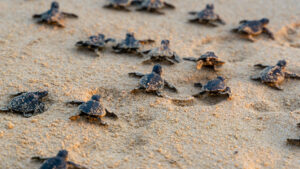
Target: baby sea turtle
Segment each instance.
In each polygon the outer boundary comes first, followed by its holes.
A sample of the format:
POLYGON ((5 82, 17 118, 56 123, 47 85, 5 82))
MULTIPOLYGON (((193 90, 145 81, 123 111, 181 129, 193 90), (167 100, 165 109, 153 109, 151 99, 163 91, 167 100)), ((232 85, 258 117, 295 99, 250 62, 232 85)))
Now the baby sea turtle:
POLYGON ((100 123, 102 125, 107 125, 107 123, 103 121, 102 120, 102 119, 104 116, 109 117, 115 119, 119 118, 118 117, 115 113, 109 111, 105 108, 101 102, 101 96, 99 95, 93 95, 90 100, 86 102, 80 101, 71 101, 66 103, 70 104, 79 105, 79 111, 80 111, 79 115, 72 116, 68 119, 72 120, 76 120, 80 118, 82 116, 84 116, 90 119, 97 119, 100 123))
POLYGON ((225 22, 221 19, 219 15, 214 12, 214 5, 212 4, 207 4, 205 9, 199 12, 193 11, 189 12, 190 15, 193 15, 193 19, 192 17, 189 21, 194 23, 207 24, 213 26, 218 26, 214 23, 218 23, 224 25, 225 25, 225 22))
POLYGON ((13 97, 6 108, 2 108, 0 111, 3 112, 14 112, 20 114, 21 114, 25 117, 28 118, 33 116, 44 112, 45 110, 45 105, 42 101, 42 99, 48 95, 48 91, 38 91, 36 92, 22 92, 12 95, 13 97))
POLYGON ((161 46, 150 50, 142 51, 141 54, 148 57, 148 59, 144 60, 143 63, 148 64, 146 63, 154 62, 158 62, 165 61, 171 64, 180 63, 181 61, 180 57, 175 53, 177 52, 172 51, 169 46, 171 46, 168 44, 170 44, 169 40, 162 40, 161 42, 161 46))
POLYGON ((40 23, 52 24, 56 25, 60 27, 64 27, 64 24, 63 19, 66 18, 78 18, 78 16, 77 15, 72 13, 60 12, 59 10, 59 6, 58 2, 55 2, 55 1, 51 3, 51 9, 41 14, 37 14, 33 15, 33 18, 37 19, 37 22, 40 23))
POLYGON ((140 49, 142 45, 144 45, 155 42, 155 41, 150 39, 144 40, 138 40, 134 37, 134 33, 127 33, 126 36, 126 38, 119 43, 118 43, 115 45, 113 47, 114 52, 119 53, 135 53, 140 49))
POLYGON ((259 64, 253 65, 255 66, 263 69, 260 73, 254 76, 251 76, 251 79, 255 80, 259 80, 263 83, 267 84, 269 86, 279 90, 283 90, 282 89, 280 86, 280 85, 284 80, 286 78, 292 78, 300 80, 300 75, 298 75, 294 73, 289 72, 285 70, 287 63, 285 60, 279 60, 277 64, 274 66, 259 64))
POLYGON ((204 95, 202 94, 208 93, 212 95, 225 95, 229 97, 230 99, 231 95, 231 90, 230 88, 226 86, 224 77, 218 76, 217 78, 209 81, 204 86, 200 83, 195 83, 194 86, 196 87, 200 87, 202 88, 200 92, 192 96, 197 97, 204 95))
POLYGON ((143 0, 139 6, 138 6, 137 10, 140 11, 148 11, 154 13, 161 14, 165 14, 159 10, 162 9, 167 8, 171 9, 175 9, 175 6, 171 4, 166 2, 163 0, 143 0))
POLYGON ((116 9, 118 10, 131 11, 127 8, 132 5, 136 5, 141 4, 142 1, 140 0, 108 0, 106 4, 105 3, 104 8, 116 9))
MULTIPOLYGON (((300 138, 296 139, 287 139, 287 144, 291 145, 300 146, 300 138)), ((300 123, 299 124, 298 122, 297 127, 300 128, 300 123)))
POLYGON ((214 52, 209 51, 202 55, 198 58, 192 58, 194 57, 187 58, 183 58, 184 60, 196 62, 197 64, 197 68, 198 70, 202 68, 202 66, 212 67, 214 70, 218 70, 216 69, 221 66, 226 63, 225 62, 220 60, 221 59, 217 56, 216 56, 214 52))
POLYGON ((66 150, 60 150, 56 156, 55 157, 51 157, 47 158, 36 156, 31 158, 32 160, 40 162, 43 162, 42 167, 41 165, 40 169, 71 169, 69 168, 78 169, 87 169, 86 167, 73 163, 75 162, 68 161, 68 151, 66 150))
POLYGON ((255 39, 252 37, 263 33, 264 33, 268 35, 270 38, 274 40, 275 39, 273 33, 267 28, 268 22, 269 24, 269 19, 265 18, 260 19, 262 20, 250 20, 252 21, 244 20, 240 21, 240 26, 231 30, 234 32, 239 33, 245 35, 247 35, 247 37, 250 41, 255 42, 255 39))
POLYGON ((129 73, 130 76, 133 76, 141 78, 139 82, 138 87, 132 90, 131 93, 135 93, 141 91, 145 91, 150 93, 154 93, 158 96, 163 97, 162 91, 164 87, 168 87, 170 89, 175 92, 177 92, 177 90, 175 86, 165 80, 161 77, 163 70, 162 72, 162 68, 160 64, 156 64, 153 68, 151 73, 147 74, 136 72, 129 73))
POLYGON ((103 34, 99 34, 96 36, 90 36, 88 40, 86 41, 78 41, 76 44, 77 47, 82 48, 83 48, 94 51, 98 54, 99 54, 99 51, 103 49, 108 42, 115 42, 115 40, 111 38, 105 39, 105 35, 103 34))

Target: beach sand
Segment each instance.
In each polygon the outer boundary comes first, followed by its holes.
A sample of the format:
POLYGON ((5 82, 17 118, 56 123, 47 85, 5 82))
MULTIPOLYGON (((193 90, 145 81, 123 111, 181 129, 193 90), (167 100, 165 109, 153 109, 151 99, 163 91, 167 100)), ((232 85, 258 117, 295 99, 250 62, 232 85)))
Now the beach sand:
POLYGON ((62 29, 39 25, 31 18, 33 14, 46 11, 50 7, 51 0, 0 0, 0 23, 0 104, 3 108, 9 101, 9 94, 22 91, 48 90, 50 94, 46 112, 28 119, 14 113, 0 113, 0 169, 38 168, 41 164, 30 161, 30 157, 38 155, 43 156, 54 156, 61 149, 68 149, 71 160, 92 169, 107 168, 180 168, 184 169, 199 168, 239 168, 243 169, 272 168, 300 168, 300 148, 286 145, 286 138, 299 138, 300 130, 295 126, 300 120, 300 81, 288 80, 282 85, 284 91, 278 91, 260 83, 250 80, 249 76, 260 72, 252 66, 258 62, 273 65, 282 58, 288 61, 288 70, 300 74, 300 4, 298 0, 218 0, 214 1, 202 0, 168 0, 176 6, 176 10, 166 10, 164 16, 140 12, 125 12, 103 9, 105 1, 97 0, 59 0, 62 11, 77 13, 80 19, 66 19, 66 28, 62 29), (174 50, 182 57, 197 57, 208 51, 213 51, 226 63, 217 73, 208 69, 196 70, 195 63, 185 62, 171 66, 163 65, 165 79, 177 86, 179 90, 178 95, 165 90, 170 97, 186 98, 200 91, 192 85, 196 82, 204 83, 219 75, 225 77, 233 93, 232 100, 195 99, 193 103, 182 105, 168 99, 142 93, 135 95, 130 94, 130 90, 136 87, 139 80, 128 76, 128 72, 137 71, 144 73, 150 72, 153 65, 141 65, 142 58, 130 55, 120 55, 112 53, 110 49, 105 50, 100 57, 91 52, 78 51, 74 45, 79 40, 84 40, 91 35, 103 33, 108 37, 123 39, 128 31, 134 32, 137 39, 153 38, 157 42, 144 48, 148 49, 158 46, 162 39, 169 39, 174 50), (76 106, 66 106, 65 102, 73 99, 88 101, 93 94, 102 94, 105 106, 119 116, 118 120, 104 119, 110 126, 104 127, 83 119, 75 122, 68 120, 69 117, 79 112, 76 106), (255 37, 258 42, 252 43, 230 32, 243 19, 260 19, 264 17, 270 18, 269 27, 275 34, 277 40, 273 41, 264 36, 255 37), (214 28, 188 23, 188 11, 203 9, 208 2, 215 4, 215 11, 226 21, 227 25, 214 28))

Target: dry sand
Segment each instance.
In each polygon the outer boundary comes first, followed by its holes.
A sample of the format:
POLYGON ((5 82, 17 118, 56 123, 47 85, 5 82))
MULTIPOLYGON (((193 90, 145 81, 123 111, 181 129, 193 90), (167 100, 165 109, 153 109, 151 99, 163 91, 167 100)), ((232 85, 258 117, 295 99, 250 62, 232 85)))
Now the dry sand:
POLYGON ((62 11, 73 12, 81 17, 77 20, 66 20, 66 29, 56 29, 35 24, 31 17, 35 13, 41 13, 49 8, 51 0, 0 0, 0 68, 0 106, 6 106, 10 94, 20 91, 49 90, 51 102, 46 113, 27 119, 15 114, 3 113, 0 117, 0 169, 38 168, 40 164, 29 161, 32 155, 53 156, 62 148, 70 150, 70 159, 91 169, 102 168, 253 168, 300 168, 300 148, 287 146, 285 140, 289 137, 296 138, 300 136, 300 130, 295 127, 300 120, 300 81, 288 80, 283 86, 285 90, 277 91, 259 83, 250 80, 249 76, 258 72, 252 65, 261 62, 274 65, 281 58, 289 61, 288 69, 300 74, 300 0, 213 0, 217 12, 223 17, 227 25, 214 28, 187 23, 187 11, 203 9, 208 0, 168 0, 178 7, 173 11, 166 11, 166 16, 160 16, 135 12, 127 13, 103 9, 104 0, 59 0, 62 11), (138 39, 153 38, 158 41, 148 48, 158 46, 161 39, 170 39, 172 48, 182 57, 197 56, 211 50, 227 62, 218 73, 205 69, 200 71, 195 69, 195 64, 187 62, 172 66, 164 65, 164 77, 177 86, 180 90, 180 94, 167 93, 173 97, 187 97, 200 90, 192 86, 194 82, 205 82, 219 75, 226 77, 227 81, 233 92, 233 99, 218 103, 197 98, 194 103, 186 106, 177 105, 167 99, 145 94, 132 95, 128 92, 137 85, 138 80, 127 76, 130 71, 149 72, 153 65, 141 65, 142 59, 134 56, 117 55, 108 50, 104 51, 102 57, 96 57, 93 53, 77 51, 73 43, 94 34, 103 33, 109 37, 124 38, 126 31, 133 31, 138 39), (95 92, 103 95, 106 106, 118 114, 120 119, 116 121, 105 119, 110 124, 107 128, 82 120, 73 123, 67 118, 77 113, 77 108, 64 105, 65 101, 75 99, 88 100, 95 92), (257 37, 258 41, 254 44, 230 33, 230 29, 237 25, 238 21, 244 19, 259 19, 267 16, 271 21, 269 26, 275 33, 277 40, 273 41, 263 36, 257 37))

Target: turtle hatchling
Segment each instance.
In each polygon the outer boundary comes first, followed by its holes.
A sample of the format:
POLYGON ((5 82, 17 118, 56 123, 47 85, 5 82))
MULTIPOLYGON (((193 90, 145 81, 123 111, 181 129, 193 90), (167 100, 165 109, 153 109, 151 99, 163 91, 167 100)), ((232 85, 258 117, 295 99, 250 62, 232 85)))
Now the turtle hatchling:
POLYGON ((132 5, 137 5, 141 3, 143 1, 139 0, 107 0, 107 2, 104 6, 104 8, 108 8, 120 10, 129 11, 131 11, 127 8, 132 5))
POLYGON ((188 13, 194 17, 188 20, 191 21, 189 22, 196 23, 205 24, 213 26, 219 26, 215 23, 218 23, 224 25, 225 25, 225 22, 221 19, 219 15, 214 12, 214 5, 212 4, 207 4, 205 9, 199 12, 193 11, 192 11, 188 13))
POLYGON ((136 72, 129 73, 130 76, 139 77, 140 79, 138 86, 138 87, 132 90, 131 93, 136 93, 140 91, 144 91, 148 93, 154 93, 158 96, 163 97, 163 95, 161 91, 166 87, 175 92, 177 92, 177 91, 176 87, 162 78, 162 72, 163 74, 162 68, 160 64, 156 64, 153 68, 151 73, 147 74, 136 72))
POLYGON ((56 25, 60 27, 64 27, 64 19, 67 18, 78 18, 78 16, 76 14, 63 12, 59 11, 59 6, 58 2, 55 2, 55 1, 51 3, 51 9, 41 14, 36 14, 32 17, 36 19, 38 23, 43 23, 56 25))
MULTIPOLYGON (((291 145, 300 146, 300 136, 298 139, 294 139, 288 138, 287 140, 287 144, 291 145)), ((299 124, 298 122, 297 127, 300 128, 300 123, 299 124)))
POLYGON ((134 33, 127 33, 125 39, 113 46, 113 48, 114 52, 119 53, 137 53, 138 51, 141 47, 143 45, 149 44, 155 42, 155 41, 150 39, 144 40, 138 40, 134 37, 134 33))
POLYGON ((203 95, 203 94, 207 93, 211 95, 225 95, 230 98, 231 96, 231 90, 225 83, 225 79, 223 77, 219 76, 217 78, 209 81, 204 86, 200 83, 195 83, 194 86, 197 87, 201 87, 201 91, 197 94, 193 95, 194 97, 198 97, 203 95))
POLYGON ((166 8, 171 9, 175 9, 175 6, 171 4, 166 2, 163 0, 143 0, 139 6, 138 6, 137 10, 140 11, 146 11, 159 14, 165 14, 159 10, 166 8))
POLYGON ((280 84, 282 84, 285 78, 292 78, 300 80, 300 75, 286 71, 285 69, 287 65, 287 62, 284 60, 279 60, 275 66, 274 66, 259 64, 253 65, 256 67, 262 68, 263 69, 259 74, 252 76, 251 77, 252 80, 258 80, 262 82, 275 89, 282 90, 282 89, 280 86, 280 84))
POLYGON ((214 52, 209 51, 202 55, 198 58, 192 58, 194 57, 187 58, 183 58, 183 60, 192 61, 197 63, 197 68, 198 70, 202 68, 204 66, 211 67, 215 70, 218 70, 218 66, 219 67, 226 63, 225 62, 221 60, 218 56, 216 56, 214 52))
POLYGON ((48 92, 46 91, 38 91, 36 92, 22 92, 12 95, 13 97, 6 108, 4 108, 0 109, 1 112, 12 112, 20 114, 27 118, 31 117, 35 115, 43 113, 45 110, 45 105, 42 101, 42 99, 48 95, 48 92))
POLYGON ((169 40, 162 40, 161 42, 161 46, 150 50, 143 51, 140 53, 144 56, 148 57, 147 59, 142 62, 146 64, 148 63, 155 62, 162 62, 164 61, 170 64, 180 63, 181 61, 180 57, 178 56, 176 52, 172 51, 169 46, 170 46, 170 44, 169 40))
POLYGON ((47 158, 36 156, 32 157, 31 159, 38 162, 42 162, 43 163, 40 169, 76 169, 87 169, 86 167, 73 163, 75 162, 68 161, 68 151, 66 150, 60 150, 56 156, 54 157, 47 157, 47 158))
POLYGON ((99 34, 96 36, 90 36, 87 41, 78 41, 76 44, 77 47, 79 48, 83 48, 93 51, 95 51, 98 55, 100 51, 105 48, 107 43, 110 42, 115 42, 115 40, 111 38, 106 39, 104 34, 99 34))
POLYGON ((90 100, 86 102, 80 101, 73 101, 67 102, 68 104, 79 105, 79 111, 80 111, 79 115, 72 116, 68 119, 72 120, 76 120, 80 118, 82 116, 84 116, 90 119, 95 119, 99 121, 101 125, 106 125, 108 124, 101 119, 105 116, 108 117, 115 119, 119 118, 118 117, 115 113, 109 111, 105 108, 101 102, 101 96, 99 95, 93 95, 90 100))
POLYGON ((250 20, 252 21, 247 20, 243 20, 239 22, 240 24, 240 26, 231 30, 236 33, 238 33, 244 35, 246 35, 249 40, 253 42, 257 41, 252 37, 259 35, 263 33, 267 34, 269 37, 270 38, 274 40, 275 39, 273 33, 267 28, 268 22, 269 24, 269 19, 265 18, 263 18, 259 20, 250 20))

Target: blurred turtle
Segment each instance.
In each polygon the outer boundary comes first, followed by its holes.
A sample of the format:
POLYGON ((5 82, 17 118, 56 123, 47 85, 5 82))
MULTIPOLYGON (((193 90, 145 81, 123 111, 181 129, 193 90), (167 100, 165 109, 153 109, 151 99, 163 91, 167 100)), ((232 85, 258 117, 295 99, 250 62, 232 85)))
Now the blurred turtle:
POLYGON ((142 46, 143 45, 149 44, 155 42, 155 41, 151 39, 143 40, 138 40, 134 37, 134 33, 127 33, 125 39, 113 46, 113 48, 114 52, 119 53, 137 53, 137 52, 142 46))
POLYGON ((196 94, 192 96, 197 97, 201 96, 206 93, 213 95, 225 95, 229 97, 230 99, 231 95, 231 90, 225 83, 225 79, 223 77, 219 76, 217 78, 209 81, 204 86, 200 83, 195 83, 194 86, 197 87, 201 87, 201 91, 197 94, 196 94))
POLYGON ((161 62, 165 61, 169 63, 170 64, 180 63, 181 61, 180 57, 175 53, 177 52, 172 51, 169 46, 171 46, 168 44, 170 44, 169 40, 162 40, 161 42, 161 46, 150 50, 142 51, 141 54, 148 57, 148 59, 144 60, 143 63, 148 64, 146 63, 155 62, 161 62))
POLYGON ((250 41, 255 42, 256 40, 252 37, 263 33, 264 33, 268 35, 270 38, 274 40, 275 39, 273 33, 267 28, 268 22, 269 24, 269 19, 265 18, 260 19, 262 20, 251 20, 253 21, 244 20, 240 21, 240 26, 236 28, 232 29, 233 32, 242 34, 243 35, 247 35, 247 37, 250 41))
POLYGON ((104 116, 109 117, 115 119, 119 118, 118 117, 115 113, 108 111, 103 105, 100 100, 101 96, 99 95, 93 95, 90 100, 86 102, 80 101, 71 101, 66 103, 68 104, 79 105, 79 108, 78 108, 80 112, 78 115, 72 116, 68 119, 72 120, 76 120, 80 118, 82 116, 84 116, 90 119, 97 119, 100 123, 102 125, 107 125, 107 123, 101 120, 104 116))
POLYGON ((177 92, 177 91, 176 87, 162 78, 162 68, 160 64, 156 64, 153 68, 151 73, 147 74, 136 72, 129 73, 130 76, 138 77, 141 78, 139 82, 138 87, 132 90, 131 93, 135 93, 140 91, 144 91, 150 93, 154 93, 158 96, 163 97, 163 95, 161 91, 166 87, 170 89, 175 92, 177 92))
POLYGON ((99 34, 96 36, 90 36, 88 40, 86 41, 78 41, 76 44, 76 46, 80 48, 84 48, 89 50, 94 51, 98 54, 100 53, 98 52, 107 46, 105 45, 109 42, 115 42, 115 40, 111 38, 105 39, 105 35, 103 34, 99 34))
POLYGON ((0 109, 1 112, 14 112, 22 115, 27 118, 31 117, 35 115, 43 113, 45 110, 45 105, 42 101, 42 99, 48 95, 48 91, 39 91, 35 92, 22 92, 12 95, 13 97, 6 108, 4 108, 0 109))
POLYGON ((202 68, 202 66, 212 67, 214 70, 218 70, 216 69, 221 66, 226 63, 225 62, 221 60, 218 56, 216 56, 214 52, 209 51, 202 55, 198 58, 192 58, 194 57, 187 58, 183 58, 183 60, 192 61, 197 63, 197 68, 198 70, 202 68))
MULTIPOLYGON (((292 139, 288 138, 287 140, 287 144, 291 145, 300 146, 300 138, 296 139, 292 139)), ((298 122, 297 127, 300 128, 300 123, 299 124, 298 122)))
POLYGON ((193 15, 193 19, 192 17, 189 21, 194 23, 207 24, 213 26, 219 26, 214 23, 218 23, 224 25, 225 25, 225 22, 221 19, 219 15, 214 12, 214 5, 212 4, 207 4, 205 9, 199 12, 193 11, 189 12, 190 15, 193 15))
POLYGON ((53 24, 58 26, 60 27, 64 27, 64 21, 63 23, 64 18, 78 18, 78 16, 77 15, 72 13, 60 12, 59 10, 59 6, 58 2, 55 1, 51 3, 51 9, 41 14, 37 14, 33 15, 33 19, 34 17, 37 21, 39 23, 53 24))
POLYGON ((167 8, 171 9, 175 9, 175 6, 171 4, 166 2, 163 0, 143 0, 138 6, 137 10, 140 11, 146 11, 159 14, 165 14, 159 10, 161 9, 167 8))
POLYGON ((107 2, 104 6, 104 8, 108 8, 115 9, 119 10, 130 11, 128 8, 129 6, 134 5, 140 4, 142 2, 139 0, 107 0, 107 2))
POLYGON ((32 160, 40 162, 43 162, 42 167, 41 165, 40 169, 76 169, 87 169, 86 167, 78 165, 73 162, 69 161, 67 161, 68 159, 68 151, 66 150, 60 150, 56 156, 54 157, 45 158, 43 157, 35 156, 31 158, 32 160))
POLYGON ((283 90, 282 89, 280 86, 280 85, 284 80, 286 78, 292 78, 300 80, 300 75, 298 75, 294 73, 289 72, 285 70, 287 63, 285 60, 279 60, 277 64, 274 66, 259 64, 253 65, 255 66, 263 69, 259 74, 252 76, 251 77, 252 80, 258 80, 268 85, 269 86, 279 90, 283 90))

